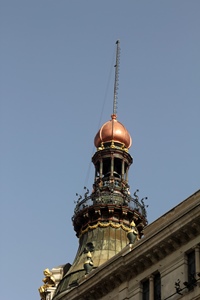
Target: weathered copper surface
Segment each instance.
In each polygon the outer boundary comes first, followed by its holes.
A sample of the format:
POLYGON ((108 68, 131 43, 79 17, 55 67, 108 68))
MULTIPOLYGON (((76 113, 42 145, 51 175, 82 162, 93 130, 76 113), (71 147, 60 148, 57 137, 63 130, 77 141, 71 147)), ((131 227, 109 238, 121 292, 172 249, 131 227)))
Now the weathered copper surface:
POLYGON ((95 269, 107 261, 111 258, 118 253, 128 245, 128 241, 126 232, 120 228, 116 229, 111 227, 103 228, 98 227, 94 230, 89 230, 80 238, 79 243, 79 248, 77 254, 73 263, 70 269, 66 275, 60 283, 58 287, 55 295, 56 295, 70 288, 74 283, 78 283, 85 278, 85 272, 83 267, 85 258, 84 248, 87 247, 88 243, 92 242, 94 246, 94 250, 92 253, 93 264, 95 269))

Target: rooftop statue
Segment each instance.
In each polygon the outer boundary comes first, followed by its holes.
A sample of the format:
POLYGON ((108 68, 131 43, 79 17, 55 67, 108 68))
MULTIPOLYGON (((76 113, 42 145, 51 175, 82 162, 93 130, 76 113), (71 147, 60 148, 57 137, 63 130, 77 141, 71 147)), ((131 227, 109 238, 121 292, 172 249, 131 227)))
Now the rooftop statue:
POLYGON ((38 288, 40 295, 41 299, 44 300, 46 299, 46 290, 50 287, 54 287, 55 285, 55 279, 52 273, 48 268, 44 270, 43 273, 45 276, 46 277, 42 280, 44 283, 44 285, 40 286, 39 290, 38 288))

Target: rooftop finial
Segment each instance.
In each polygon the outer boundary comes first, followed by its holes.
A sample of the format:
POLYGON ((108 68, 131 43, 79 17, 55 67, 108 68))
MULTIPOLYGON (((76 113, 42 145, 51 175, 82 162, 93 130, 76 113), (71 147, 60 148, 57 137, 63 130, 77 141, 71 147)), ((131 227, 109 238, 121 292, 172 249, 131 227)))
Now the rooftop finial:
POLYGON ((115 67, 115 77, 114 88, 114 92, 113 109, 113 115, 116 115, 117 113, 117 92, 118 88, 119 72, 120 54, 120 42, 118 39, 116 42, 117 47, 116 50, 116 63, 114 67, 115 67))

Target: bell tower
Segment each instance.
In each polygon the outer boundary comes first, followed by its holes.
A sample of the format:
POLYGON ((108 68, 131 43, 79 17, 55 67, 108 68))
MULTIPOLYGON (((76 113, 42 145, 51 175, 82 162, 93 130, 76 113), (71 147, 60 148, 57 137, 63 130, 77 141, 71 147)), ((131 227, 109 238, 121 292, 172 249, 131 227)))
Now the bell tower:
POLYGON ((84 196, 77 201, 72 219, 75 232, 79 240, 79 246, 76 256, 72 265, 66 274, 60 282, 57 288, 53 300, 62 299, 61 293, 71 289, 87 278, 93 270, 97 268, 122 250, 127 246, 127 251, 131 251, 135 242, 143 236, 143 228, 147 225, 145 205, 143 201, 140 202, 137 195, 131 196, 128 175, 133 159, 129 153, 129 149, 132 143, 131 137, 124 125, 117 120, 116 107, 118 79, 119 53, 119 41, 117 41, 114 93, 113 109, 113 113, 110 120, 101 126, 94 139, 96 150, 92 158, 92 162, 94 166, 94 178, 93 189, 90 194, 87 188, 84 196))

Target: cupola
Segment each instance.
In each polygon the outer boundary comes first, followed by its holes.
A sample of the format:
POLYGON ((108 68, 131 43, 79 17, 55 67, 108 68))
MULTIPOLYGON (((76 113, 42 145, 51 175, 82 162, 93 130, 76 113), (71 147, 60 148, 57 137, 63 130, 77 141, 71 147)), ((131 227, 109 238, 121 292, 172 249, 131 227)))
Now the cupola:
POLYGON ((132 141, 131 137, 129 133, 123 124, 118 121, 117 118, 116 114, 112 114, 111 116, 111 120, 103 124, 97 133, 94 140, 95 147, 99 150, 103 149, 105 147, 117 147, 122 149, 126 151, 131 147, 132 141))

